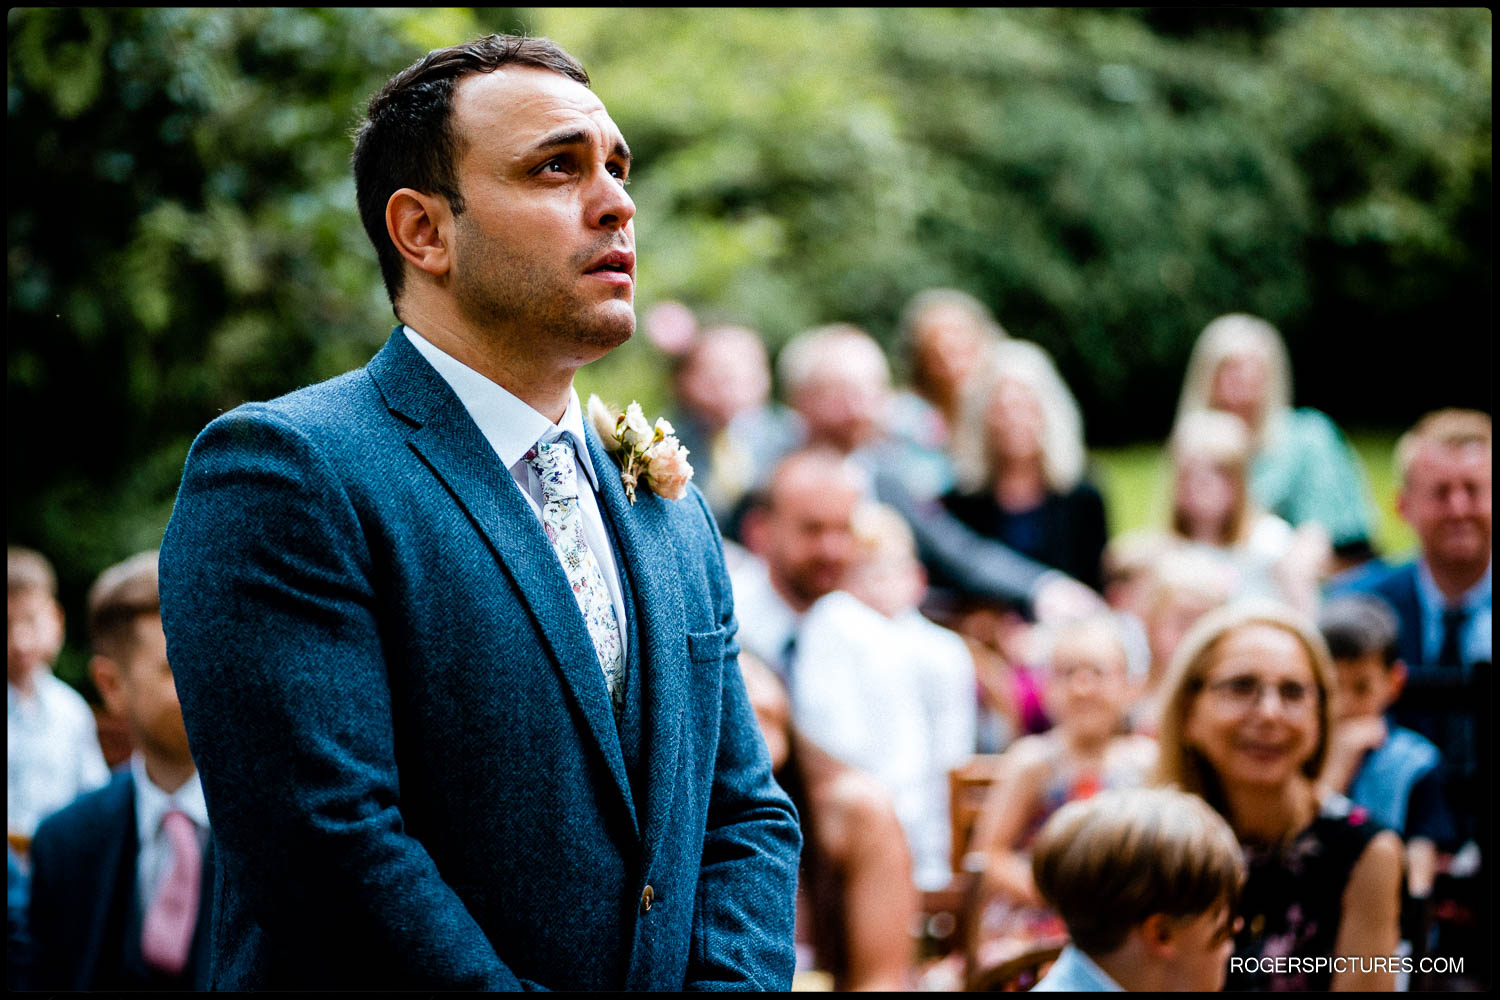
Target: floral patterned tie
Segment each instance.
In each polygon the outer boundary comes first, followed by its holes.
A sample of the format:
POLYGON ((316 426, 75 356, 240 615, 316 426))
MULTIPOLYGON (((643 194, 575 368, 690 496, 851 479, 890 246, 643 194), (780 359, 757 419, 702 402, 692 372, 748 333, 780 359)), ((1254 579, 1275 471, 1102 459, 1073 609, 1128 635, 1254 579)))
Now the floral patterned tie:
POLYGON ((565 438, 553 442, 540 444, 525 455, 525 460, 540 478, 543 492, 542 521, 545 532, 559 559, 581 610, 603 671, 613 709, 618 718, 623 707, 625 658, 618 620, 600 566, 585 541, 579 499, 574 451, 565 438))

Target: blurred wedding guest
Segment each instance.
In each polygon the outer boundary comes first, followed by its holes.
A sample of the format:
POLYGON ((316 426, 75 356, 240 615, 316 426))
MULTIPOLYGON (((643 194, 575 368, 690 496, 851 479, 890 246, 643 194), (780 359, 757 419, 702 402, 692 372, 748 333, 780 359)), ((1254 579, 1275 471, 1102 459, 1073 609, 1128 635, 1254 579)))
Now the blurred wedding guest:
POLYGON ((136 749, 127 768, 117 772, 108 785, 81 798, 41 823, 33 843, 30 925, 36 951, 33 986, 43 990, 207 990, 209 983, 208 953, 212 876, 207 807, 186 736, 160 618, 156 552, 149 550, 104 571, 89 594, 89 629, 93 650, 90 669, 110 712, 124 719, 136 749))
POLYGON ((1487 413, 1449 408, 1426 415, 1397 442, 1396 461, 1399 478, 1397 510, 1418 537, 1419 550, 1415 558, 1395 566, 1372 566, 1340 581, 1340 588, 1374 593, 1385 598, 1397 612, 1401 625, 1401 658, 1410 666, 1452 666, 1492 661, 1492 419, 1487 413))
MULTIPOLYGON (((1335 683, 1328 648, 1309 622, 1292 610, 1271 602, 1243 601, 1209 612, 1186 635, 1171 665, 1159 740, 1161 782, 1201 796, 1228 820, 1245 850, 1249 874, 1239 905, 1244 924, 1235 939, 1235 957, 1242 959, 1394 955, 1398 942, 1403 853, 1400 840, 1343 797, 1319 789, 1318 782, 1328 750, 1335 683)), ((1396 974, 1389 965, 1350 963, 1342 971, 1306 963, 1231 963, 1226 990, 1392 990, 1396 974)))
POLYGON ((1374 512, 1364 471, 1343 433, 1325 414, 1313 408, 1292 408, 1292 375, 1289 357, 1280 333, 1267 321, 1247 314, 1229 314, 1216 318, 1200 333, 1190 357, 1177 412, 1179 424, 1187 415, 1209 409, 1232 413, 1244 421, 1251 435, 1250 489, 1255 503, 1298 528, 1311 521, 1322 525, 1342 566, 1354 565, 1372 556, 1374 512))
POLYGON ((735 518, 747 492, 764 478, 775 459, 789 448, 795 437, 791 414, 770 401, 771 377, 768 354, 759 333, 746 327, 729 325, 709 328, 693 337, 675 363, 672 381, 678 407, 670 419, 682 445, 691 451, 695 483, 703 493, 723 531, 737 538, 735 518))
POLYGON ((968 386, 961 419, 955 428, 952 445, 958 476, 957 489, 944 497, 945 507, 974 531, 997 540, 1033 560, 1063 572, 1095 590, 1102 591, 1102 558, 1108 534, 1103 497, 1085 475, 1086 454, 1081 415, 1074 399, 1046 352, 1032 342, 1009 340, 994 347, 968 386))
POLYGON ((817 600, 838 588, 857 554, 852 522, 855 510, 869 495, 868 476, 841 453, 825 447, 813 447, 790 453, 776 465, 767 484, 746 512, 743 528, 745 544, 753 558, 738 559, 730 569, 740 643, 787 680, 796 657, 797 632, 802 617, 817 600))
POLYGON ((1055 726, 1043 734, 1022 737, 1006 750, 1001 778, 992 787, 971 833, 971 857, 964 863, 965 870, 982 870, 985 887, 996 896, 985 912, 983 934, 990 938, 1029 938, 1055 928, 1056 916, 1044 904, 1033 878, 1029 851, 1039 826, 1067 802, 1088 798, 1103 789, 1141 786, 1155 759, 1152 741, 1139 735, 1121 735, 1124 713, 1129 700, 1128 653, 1116 616, 1107 613, 1045 627, 1042 632, 1043 699, 1055 726))
POLYGON ((1157 562, 1162 556, 1178 547, 1169 534, 1158 530, 1139 529, 1117 533, 1106 544, 1102 561, 1104 588, 1102 592, 1110 609, 1144 620, 1146 600, 1157 562))
POLYGON ((873 779, 841 762, 806 738, 793 722, 787 691, 769 668, 751 654, 741 653, 740 664, 749 698, 769 751, 775 778, 795 803, 803 834, 796 926, 798 977, 816 970, 830 976, 832 989, 840 991, 905 991, 910 989, 915 958, 911 928, 919 912, 918 894, 912 886, 910 855, 888 795, 873 779))
POLYGON ((1318 524, 1305 524, 1297 530, 1281 518, 1257 506, 1249 488, 1250 437, 1243 420, 1232 414, 1215 411, 1200 411, 1186 415, 1173 430, 1170 445, 1173 490, 1170 529, 1183 542, 1221 552, 1238 572, 1236 595, 1279 599, 1310 615, 1316 611, 1321 580, 1331 566, 1326 532, 1318 524))
POLYGON ((958 635, 925 619, 917 609, 926 586, 909 527, 896 511, 875 503, 857 509, 853 526, 859 549, 839 589, 815 602, 801 623, 791 691, 798 729, 829 753, 876 779, 891 796, 913 857, 913 878, 919 889, 934 890, 946 887, 952 876, 948 773, 975 753, 977 708, 975 666, 967 646, 958 635))
POLYGON ((777 373, 787 400, 802 420, 806 442, 831 447, 846 455, 871 474, 875 498, 896 508, 913 528, 921 560, 947 587, 967 595, 1023 607, 1038 618, 1051 618, 1102 607, 1102 600, 1090 589, 1067 576, 973 531, 946 511, 940 502, 943 481, 920 463, 908 461, 912 450, 889 431, 891 380, 888 362, 879 344, 863 330, 845 323, 808 330, 786 344, 777 359, 777 373))
POLYGON ((1397 509, 1418 537, 1419 550, 1414 559, 1394 566, 1370 566, 1337 583, 1334 592, 1363 591, 1384 598, 1396 612, 1400 626, 1399 655, 1409 671, 1408 683, 1393 712, 1394 721, 1427 737, 1437 745, 1450 769, 1449 802, 1460 809, 1461 833, 1486 848, 1490 841, 1487 819, 1493 761, 1489 665, 1492 661, 1492 422, 1487 413, 1450 409, 1428 414, 1397 442, 1396 457, 1399 478, 1397 509))
POLYGON ((1032 860, 1034 879, 1043 898, 1062 916, 1071 941, 1033 992, 1172 991, 1218 992, 1224 983, 1236 925, 1235 907, 1245 875, 1239 846, 1229 825, 1201 799, 1174 789, 1115 790, 1063 806, 1037 834, 1032 860))
POLYGON ((893 402, 893 428, 934 455, 947 455, 952 430, 959 421, 964 389, 990 349, 1007 335, 984 304, 966 292, 945 288, 932 288, 916 294, 904 309, 899 322, 899 337, 908 364, 910 387, 897 394, 893 402))
POLYGON ((1401 834, 1407 845, 1407 886, 1413 898, 1425 898, 1431 894, 1438 863, 1437 850, 1454 851, 1459 845, 1443 786, 1443 762, 1437 746, 1416 732, 1390 723, 1385 716, 1398 698, 1406 679, 1406 668, 1398 656, 1398 622, 1387 604, 1373 595, 1352 594, 1333 598, 1323 608, 1317 623, 1333 657, 1337 681, 1333 731, 1321 784, 1366 809, 1378 823, 1401 834))
POLYGON ((109 772, 99 746, 94 716, 85 701, 73 688, 53 675, 52 665, 63 645, 64 618, 56 596, 56 578, 50 562, 39 553, 25 548, 7 547, 7 826, 10 833, 30 838, 41 819, 86 792, 105 784, 109 772))
POLYGON ((1170 663, 1183 638, 1198 619, 1229 601, 1233 595, 1236 579, 1235 569, 1216 551, 1198 548, 1180 548, 1163 553, 1154 563, 1145 586, 1142 608, 1142 619, 1149 651, 1149 665, 1142 689, 1130 713, 1132 730, 1153 736, 1157 734, 1163 684, 1170 663))

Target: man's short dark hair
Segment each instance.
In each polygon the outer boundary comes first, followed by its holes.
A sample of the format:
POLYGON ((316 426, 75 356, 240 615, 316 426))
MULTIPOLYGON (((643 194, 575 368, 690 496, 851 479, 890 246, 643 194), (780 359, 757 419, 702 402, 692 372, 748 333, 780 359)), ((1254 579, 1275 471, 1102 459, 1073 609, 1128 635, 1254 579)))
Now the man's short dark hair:
POLYGON ((135 620, 142 615, 159 615, 158 551, 153 550, 140 553, 105 570, 92 585, 88 597, 88 623, 93 652, 124 664, 135 642, 135 620))
POLYGON ((1390 605, 1380 597, 1366 594, 1349 594, 1330 599, 1319 614, 1318 626, 1335 660, 1355 660, 1372 653, 1380 656, 1387 667, 1394 664, 1399 655, 1399 620, 1390 605))
POLYGON ((546 38, 492 34, 466 43, 432 51, 387 82, 369 101, 366 117, 356 132, 353 159, 357 202, 363 226, 374 245, 389 298, 394 306, 404 284, 403 259, 386 232, 385 210, 391 194, 403 187, 445 197, 456 216, 465 210, 454 167, 463 151, 463 141, 452 125, 453 96, 459 80, 473 73, 488 73, 509 64, 547 69, 589 87, 589 77, 580 62, 546 38))

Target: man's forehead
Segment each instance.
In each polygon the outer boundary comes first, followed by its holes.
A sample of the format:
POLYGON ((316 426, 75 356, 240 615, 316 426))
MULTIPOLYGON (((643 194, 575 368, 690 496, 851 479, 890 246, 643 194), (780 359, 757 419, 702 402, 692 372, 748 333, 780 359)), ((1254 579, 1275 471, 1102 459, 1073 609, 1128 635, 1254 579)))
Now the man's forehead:
POLYGON ((508 137, 519 144, 526 144, 564 126, 581 126, 599 130, 606 142, 619 138, 619 132, 598 96, 583 84, 549 70, 527 66, 506 66, 487 73, 473 73, 459 81, 454 98, 454 115, 465 138, 472 140, 481 135, 492 134, 508 137))
POLYGON ((1492 464, 1492 454, 1486 446, 1479 442, 1472 441, 1455 443, 1439 441, 1429 441, 1423 443, 1414 456, 1413 472, 1419 475, 1426 473, 1440 478, 1451 474, 1470 475, 1477 474, 1488 477, 1492 464))

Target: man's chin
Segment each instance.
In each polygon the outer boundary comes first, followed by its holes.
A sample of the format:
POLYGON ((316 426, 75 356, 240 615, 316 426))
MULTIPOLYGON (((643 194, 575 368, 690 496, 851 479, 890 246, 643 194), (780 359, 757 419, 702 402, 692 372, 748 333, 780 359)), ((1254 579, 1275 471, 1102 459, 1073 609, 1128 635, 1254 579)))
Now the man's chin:
POLYGON ((599 348, 606 352, 623 344, 631 338, 636 328, 636 319, 633 307, 628 303, 616 303, 614 305, 624 307, 610 310, 591 318, 591 322, 580 324, 577 330, 577 339, 582 343, 599 348))

